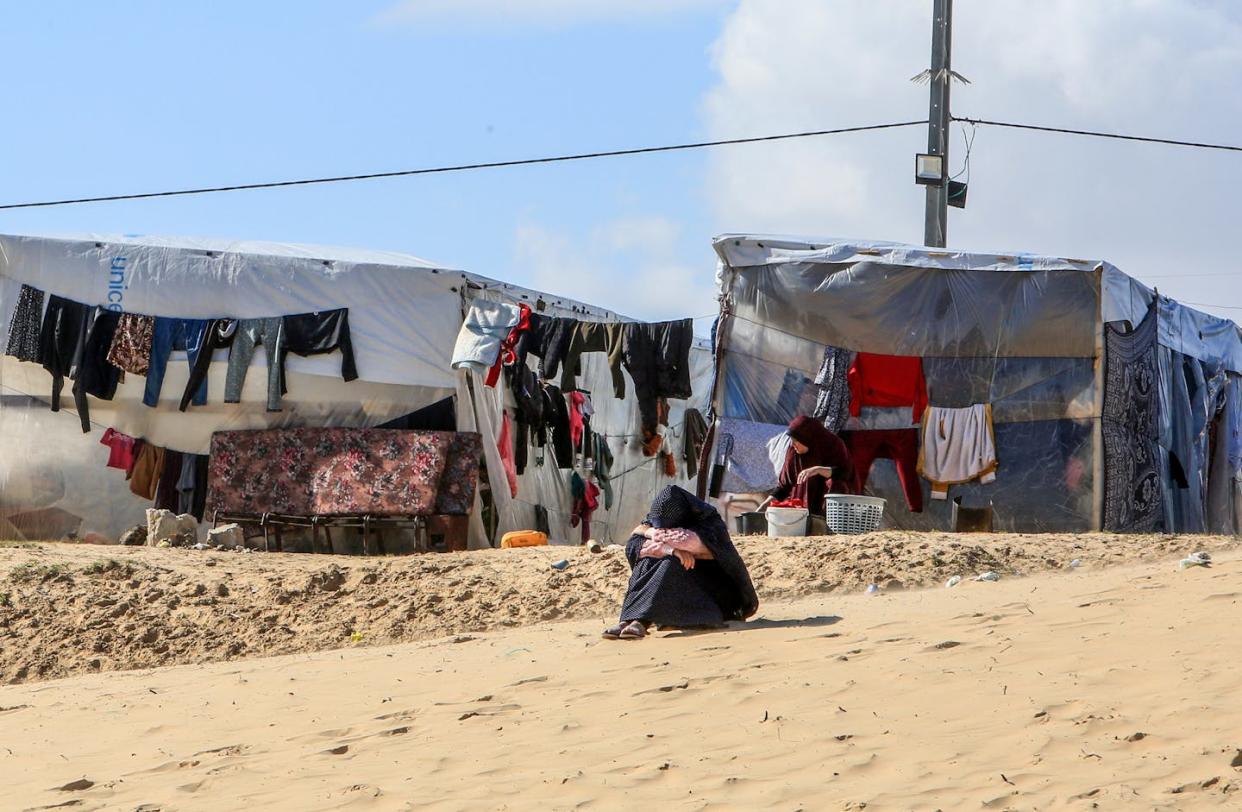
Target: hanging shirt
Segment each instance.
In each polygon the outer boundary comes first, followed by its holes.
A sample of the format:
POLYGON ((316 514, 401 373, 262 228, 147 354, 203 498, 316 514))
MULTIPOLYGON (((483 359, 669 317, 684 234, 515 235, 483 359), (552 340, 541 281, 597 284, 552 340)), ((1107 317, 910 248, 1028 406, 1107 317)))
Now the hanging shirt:
POLYGON ((851 394, 850 413, 857 418, 863 406, 892 407, 910 406, 912 410, 912 423, 919 423, 928 404, 926 385, 921 358, 914 356, 895 356, 859 353, 848 371, 848 380, 851 394))
POLYGON ((128 472, 132 469, 135 459, 135 439, 112 428, 108 428, 101 438, 100 443, 110 448, 109 456, 106 466, 128 472))

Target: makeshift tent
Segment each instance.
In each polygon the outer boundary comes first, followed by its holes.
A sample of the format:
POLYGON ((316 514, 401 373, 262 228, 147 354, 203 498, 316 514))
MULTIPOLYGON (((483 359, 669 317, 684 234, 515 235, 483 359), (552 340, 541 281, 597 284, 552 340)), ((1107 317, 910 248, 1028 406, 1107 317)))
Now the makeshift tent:
MULTIPOLYGON (((533 464, 520 479, 517 499, 509 498, 497 449, 504 392, 484 386, 477 374, 454 371, 449 363, 463 316, 475 296, 538 305, 548 314, 604 321, 623 320, 616 313, 395 253, 286 244, 185 238, 80 236, 0 236, 0 324, 6 337, 24 283, 54 295, 123 312, 182 318, 262 318, 348 307, 358 380, 342 381, 340 354, 289 358, 282 412, 267 411, 265 352, 261 346, 237 404, 223 403, 226 361, 220 352, 208 369, 208 403, 179 412, 177 403, 190 375, 184 352, 175 352, 169 360, 158 407, 143 405, 144 378, 128 375, 111 401, 89 398, 91 432, 83 435, 67 388, 62 412, 48 410, 52 378, 40 365, 3 357, 0 368, 0 516, 20 517, 29 535, 40 536, 29 517, 53 507, 82 520, 78 533, 94 531, 113 537, 142 520, 142 509, 151 504, 131 494, 123 473, 103 467, 109 452, 99 441, 106 427, 182 452, 206 454, 213 431, 304 426, 378 427, 451 397, 458 430, 484 434, 485 465, 495 498, 497 532, 486 531, 480 504, 472 514, 471 547, 489 546, 501 532, 534 527, 534 505, 547 507, 553 539, 579 538, 569 526, 570 500, 565 472, 533 464)), ((579 386, 594 393, 596 430, 611 437, 615 502, 611 511, 600 507, 592 526, 600 541, 622 541, 645 514, 651 496, 669 482, 686 483, 684 465, 673 480, 663 474, 657 459, 644 457, 637 439, 638 413, 635 401, 612 398, 607 359, 587 354, 579 386)), ((707 391, 711 354, 701 345, 690 353, 695 393, 707 391)), ((668 443, 679 451, 684 402, 673 402, 668 443)), ((65 524, 60 518, 47 535, 57 537, 65 524)))
MULTIPOLYGON (((1016 254, 979 254, 884 243, 738 235, 717 237, 722 315, 715 334, 714 458, 725 470, 721 491, 762 491, 776 484, 766 445, 794 415, 828 411, 841 393, 851 413, 828 420, 870 458, 879 431, 917 437, 922 453, 953 458, 954 429, 943 417, 970 413, 981 423, 990 412, 997 465, 994 475, 947 487, 967 507, 993 506, 996 529, 1016 531, 1161 530, 1168 532, 1234 532, 1236 524, 1237 477, 1242 465, 1242 390, 1242 340, 1235 323, 1187 307, 1146 287, 1106 262, 1016 254), (896 369, 885 355, 920 358, 929 414, 938 415, 930 449, 911 394, 900 408, 867 400, 866 367, 896 369), (815 384, 827 355, 838 350, 846 361, 845 392, 815 384)), ((887 498, 886 525, 914 529, 950 529, 953 499, 937 500, 923 476, 903 495, 896 452, 872 465, 865 492, 887 498), (922 501, 922 512, 912 512, 910 501, 922 501)))

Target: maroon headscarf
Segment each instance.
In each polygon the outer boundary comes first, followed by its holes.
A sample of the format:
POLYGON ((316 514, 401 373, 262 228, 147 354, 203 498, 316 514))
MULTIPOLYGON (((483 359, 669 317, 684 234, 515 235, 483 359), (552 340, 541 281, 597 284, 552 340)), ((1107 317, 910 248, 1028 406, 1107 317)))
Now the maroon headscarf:
POLYGON ((794 497, 803 499, 811 513, 822 516, 824 512, 824 497, 826 493, 853 493, 855 473, 850 453, 842 440, 812 417, 798 416, 790 423, 787 432, 790 437, 808 448, 804 454, 798 454, 793 447, 789 448, 774 496, 779 499, 794 497), (832 466, 833 472, 830 490, 828 480, 817 476, 800 485, 796 480, 803 470, 817 466, 832 466))

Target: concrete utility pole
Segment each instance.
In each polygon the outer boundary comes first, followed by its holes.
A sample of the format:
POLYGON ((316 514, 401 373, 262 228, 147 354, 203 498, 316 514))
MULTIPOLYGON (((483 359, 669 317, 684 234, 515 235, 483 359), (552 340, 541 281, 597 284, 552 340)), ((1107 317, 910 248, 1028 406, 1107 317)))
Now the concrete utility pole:
MULTIPOLYGON (((948 153, 950 114, 952 7, 953 0, 934 0, 930 78, 930 92, 928 154, 942 156, 946 177, 948 170, 948 153)), ((946 178, 943 184, 926 186, 925 232, 924 244, 928 246, 941 247, 946 246, 947 230, 948 187, 946 178)))

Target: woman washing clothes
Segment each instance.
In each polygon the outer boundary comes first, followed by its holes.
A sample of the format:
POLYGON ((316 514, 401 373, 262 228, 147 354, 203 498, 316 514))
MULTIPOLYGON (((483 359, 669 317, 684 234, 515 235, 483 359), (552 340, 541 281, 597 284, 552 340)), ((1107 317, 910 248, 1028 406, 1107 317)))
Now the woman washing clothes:
POLYGON ((844 442, 815 419, 804 415, 790 422, 787 432, 791 442, 778 481, 778 488, 757 510, 762 511, 774 500, 801 499, 811 515, 821 516, 825 514, 825 494, 830 493, 854 493, 855 472, 850 453, 844 442))
POLYGON ((715 508, 678 487, 669 485, 655 499, 645 523, 636 528, 625 548, 632 572, 620 615, 620 622, 603 633, 607 639, 640 639, 646 636, 648 627, 719 627, 729 620, 743 620, 754 614, 759 603, 747 570, 715 508))

